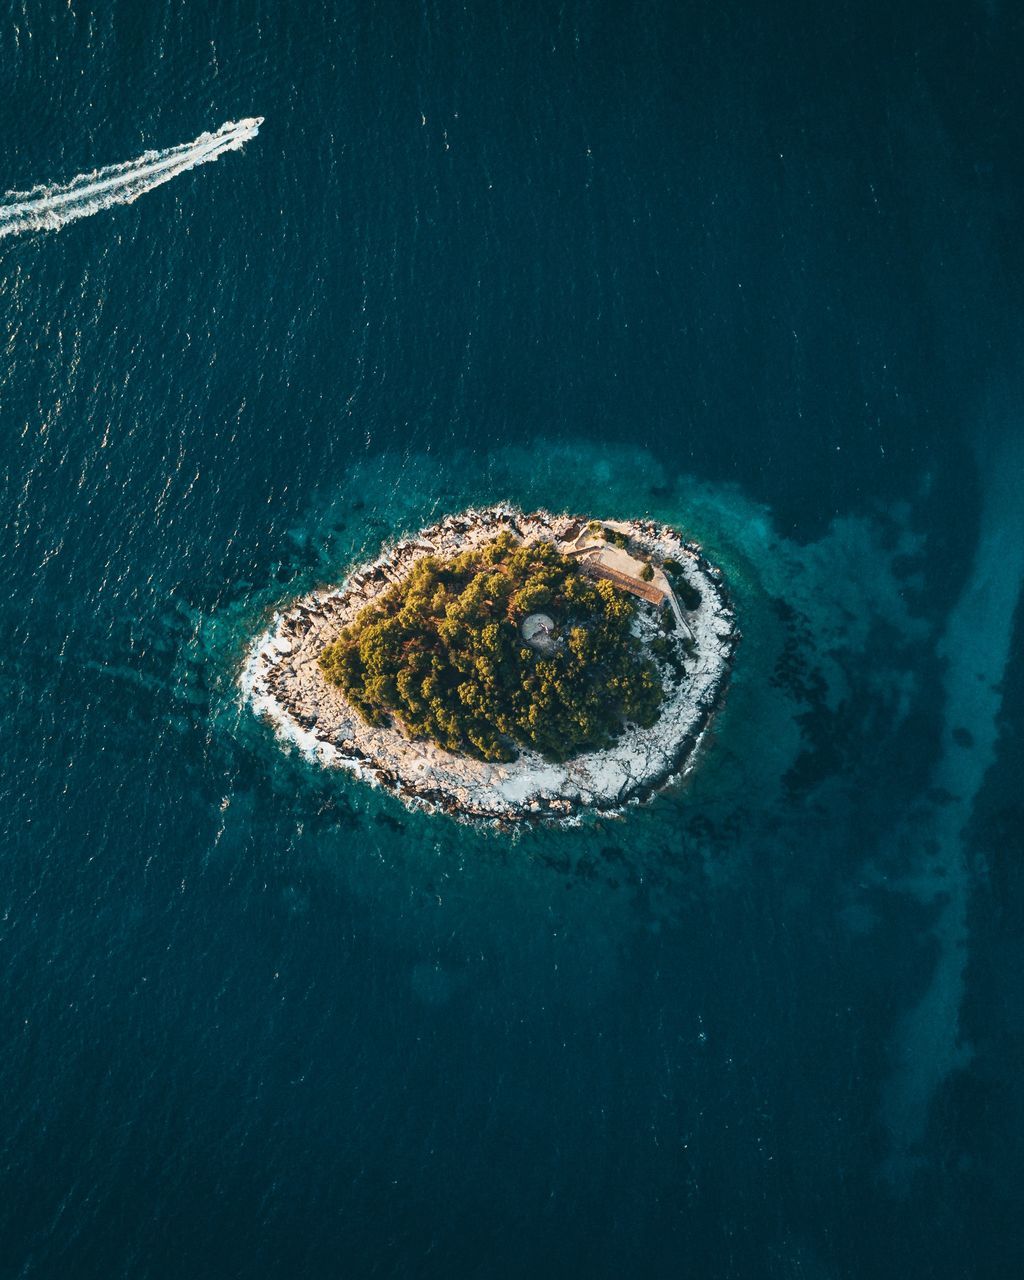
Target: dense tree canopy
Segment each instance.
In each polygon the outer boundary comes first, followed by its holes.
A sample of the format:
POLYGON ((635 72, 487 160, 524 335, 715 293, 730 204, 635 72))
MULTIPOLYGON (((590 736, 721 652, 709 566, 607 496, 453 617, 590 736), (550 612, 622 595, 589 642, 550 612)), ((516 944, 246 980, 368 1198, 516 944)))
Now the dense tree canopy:
POLYGON ((431 555, 418 560, 407 577, 365 607, 350 626, 320 654, 320 668, 370 724, 384 725, 396 720, 413 736, 427 738, 448 750, 494 761, 514 759, 516 745, 536 749, 550 759, 562 760, 582 750, 605 747, 626 720, 649 726, 656 720, 663 692, 658 675, 630 628, 637 603, 607 581, 593 581, 548 543, 521 545, 510 533, 502 533, 495 541, 445 560, 431 555), (519 629, 525 615, 541 610, 556 622, 556 644, 551 652, 539 653, 524 643, 519 629))

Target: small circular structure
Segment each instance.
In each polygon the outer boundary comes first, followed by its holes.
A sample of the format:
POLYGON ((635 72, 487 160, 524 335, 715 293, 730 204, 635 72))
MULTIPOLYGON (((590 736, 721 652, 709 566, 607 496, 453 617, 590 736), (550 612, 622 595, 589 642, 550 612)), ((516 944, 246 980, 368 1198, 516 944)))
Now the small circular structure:
POLYGON ((534 649, 543 653, 551 653, 555 647, 555 640, 554 635, 555 623, 551 617, 542 613, 534 613, 527 616, 523 621, 520 629, 524 640, 534 649))

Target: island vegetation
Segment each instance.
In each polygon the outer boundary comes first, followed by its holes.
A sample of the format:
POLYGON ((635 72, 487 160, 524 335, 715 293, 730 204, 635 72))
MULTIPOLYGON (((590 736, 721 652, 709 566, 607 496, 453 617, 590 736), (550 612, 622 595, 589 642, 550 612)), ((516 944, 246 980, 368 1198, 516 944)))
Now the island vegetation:
POLYGON ((657 671, 631 627, 637 608, 636 601, 606 580, 593 580, 548 542, 522 543, 507 531, 494 540, 447 558, 431 555, 417 559, 406 577, 370 602, 319 656, 319 667, 369 725, 384 726, 397 722, 409 735, 429 740, 447 750, 487 761, 511 761, 524 746, 556 761, 610 745, 628 721, 648 728, 656 722, 664 691, 657 671), (520 628, 525 617, 542 611, 554 624, 554 632, 542 649, 525 643, 520 628))

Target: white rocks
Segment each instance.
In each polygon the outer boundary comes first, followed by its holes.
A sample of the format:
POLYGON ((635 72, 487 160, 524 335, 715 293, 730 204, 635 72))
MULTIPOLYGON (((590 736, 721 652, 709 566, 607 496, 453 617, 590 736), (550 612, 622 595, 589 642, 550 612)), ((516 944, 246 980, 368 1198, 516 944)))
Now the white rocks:
MULTIPOLYGON (((581 810, 618 810, 631 801, 643 799, 688 768, 697 745, 723 695, 739 633, 718 571, 707 562, 695 543, 685 543, 676 531, 646 522, 614 522, 614 527, 629 534, 636 547, 657 562, 672 558, 701 597, 700 606, 683 614, 692 639, 682 678, 675 680, 662 662, 666 694, 658 721, 650 730, 629 726, 611 748, 557 764, 525 750, 511 763, 490 764, 448 753, 428 742, 411 741, 398 730, 368 727, 321 674, 317 661, 320 652, 369 601, 405 575, 416 560, 427 554, 449 555, 492 540, 505 527, 529 541, 544 540, 559 545, 561 532, 587 528, 587 517, 553 516, 545 510, 526 515, 511 507, 499 506, 453 515, 390 548, 374 564, 359 567, 336 591, 315 593, 275 619, 274 626, 255 643, 243 670, 242 685, 257 713, 269 717, 281 738, 292 742, 311 758, 394 790, 408 805, 449 812, 459 818, 512 824, 518 821, 565 820, 581 810)), ((657 633, 644 619, 637 631, 644 638, 657 633)))

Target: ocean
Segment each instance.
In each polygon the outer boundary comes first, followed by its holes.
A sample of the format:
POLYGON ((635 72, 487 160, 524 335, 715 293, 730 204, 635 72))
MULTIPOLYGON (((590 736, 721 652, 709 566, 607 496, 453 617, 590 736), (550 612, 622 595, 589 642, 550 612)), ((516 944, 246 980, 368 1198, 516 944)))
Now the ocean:
POLYGON ((1024 999, 1024 701, 1020 601, 1024 564, 1024 386, 1021 375, 1024 19, 1012 5, 737 3, 299 4, 0 0, 0 192, 0 245, 0 609, 5 637, 0 718, 0 1277, 726 1278, 1008 1277, 1024 1267, 1024 999), (628 815, 511 836, 407 811, 392 797, 287 752, 248 708, 237 681, 249 646, 279 607, 448 510, 492 500, 669 522, 701 540, 726 573, 744 636, 726 706, 691 778, 628 815), (262 116, 258 130, 224 153, 201 135, 262 116))

